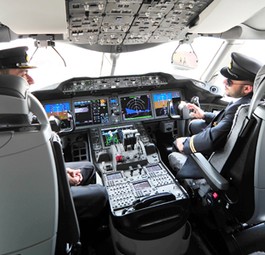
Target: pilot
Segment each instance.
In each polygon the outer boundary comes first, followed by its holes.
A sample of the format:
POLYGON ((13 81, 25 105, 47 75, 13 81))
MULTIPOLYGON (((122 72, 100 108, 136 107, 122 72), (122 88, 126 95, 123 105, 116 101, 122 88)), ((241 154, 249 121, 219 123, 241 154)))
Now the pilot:
MULTIPOLYGON (((80 162, 66 162, 65 165, 71 191, 77 215, 80 225, 81 234, 82 252, 87 255, 87 240, 83 240, 90 238, 94 235, 93 231, 102 225, 106 224, 108 211, 107 206, 108 201, 106 188, 99 184, 95 184, 96 180, 96 173, 93 164, 87 161, 80 162)), ((24 78, 30 85, 34 84, 33 78, 28 74, 28 70, 36 67, 29 65, 27 52, 28 48, 23 46, 9 49, 0 50, 0 74, 6 74, 18 76, 24 78)))
POLYGON ((224 81, 226 95, 232 98, 232 102, 223 110, 219 112, 216 116, 210 112, 205 112, 197 106, 193 104, 187 104, 187 107, 192 110, 191 115, 195 118, 204 120, 205 126, 196 134, 194 134, 190 137, 180 137, 175 140, 174 144, 178 152, 173 152, 168 156, 169 163, 173 171, 175 172, 178 179, 191 178, 201 178, 201 174, 195 165, 192 164, 192 160, 187 160, 190 154, 198 152, 202 153, 207 157, 213 152, 221 148, 225 145, 226 139, 232 126, 235 113, 240 105, 249 103, 253 94, 253 86, 256 74, 261 67, 261 63, 254 59, 239 53, 235 52, 231 54, 231 61, 229 67, 225 67, 220 70, 221 74, 226 78, 224 81))
POLYGON ((30 66, 28 63, 29 59, 28 58, 27 52, 28 48, 26 47, 15 47, 17 48, 13 48, 2 50, 0 52, 0 74, 6 74, 18 76, 24 78, 28 83, 30 85, 34 84, 34 80, 33 79, 28 73, 28 69, 37 68, 34 66, 30 66))

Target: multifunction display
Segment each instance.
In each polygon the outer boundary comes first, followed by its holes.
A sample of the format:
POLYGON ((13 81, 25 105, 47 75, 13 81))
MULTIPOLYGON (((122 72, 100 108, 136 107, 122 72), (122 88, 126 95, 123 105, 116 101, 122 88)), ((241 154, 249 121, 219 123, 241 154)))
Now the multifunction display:
POLYGON ((145 95, 140 95, 124 96, 120 97, 120 98, 122 117, 123 120, 131 120, 146 119, 151 118, 153 117, 151 103, 151 96, 148 94, 145 95))
POLYGON ((181 98, 181 95, 179 91, 171 91, 169 92, 165 92, 157 93, 153 94, 153 101, 155 112, 156 117, 160 117, 165 116, 168 114, 167 105, 168 101, 172 99, 173 98, 181 98))
POLYGON ((101 133, 103 141, 104 147, 108 147, 112 145, 113 144, 117 144, 122 143, 122 136, 123 138, 122 130, 126 130, 131 129, 134 127, 130 125, 126 125, 128 126, 118 127, 111 128, 101 129, 101 133))
POLYGON ((75 101, 74 104, 74 109, 76 126, 80 126, 98 124, 108 124, 109 122, 109 117, 107 99, 92 99, 94 100, 89 100, 75 101))
POLYGON ((44 104, 44 107, 46 112, 49 118, 51 115, 59 117, 62 121, 63 120, 68 118, 68 113, 70 110, 70 103, 68 102, 64 102, 60 103, 50 103, 44 104))
MULTIPOLYGON (((166 91, 164 90, 160 92, 146 92, 140 95, 137 93, 130 95, 126 94, 120 95, 112 95, 104 97, 96 97, 90 98, 87 96, 82 98, 59 102, 47 102, 43 104, 48 116, 54 115, 59 117, 62 120, 68 118, 68 111, 72 112, 74 115, 75 123, 77 127, 82 127, 94 125, 110 125, 134 121, 138 121, 158 118, 167 117, 168 113, 167 104, 169 100, 175 99, 182 100, 180 91, 166 91)), ((104 136, 106 138, 105 147, 121 140, 115 129, 104 136)))

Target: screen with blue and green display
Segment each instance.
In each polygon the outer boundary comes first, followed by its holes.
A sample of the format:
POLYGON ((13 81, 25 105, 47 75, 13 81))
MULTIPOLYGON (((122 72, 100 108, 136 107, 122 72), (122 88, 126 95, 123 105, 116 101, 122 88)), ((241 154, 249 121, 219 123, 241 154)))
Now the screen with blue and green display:
POLYGON ((101 129, 101 134, 103 142, 104 147, 108 147, 112 145, 122 143, 123 136, 122 132, 124 131, 122 130, 128 130, 133 129, 133 126, 131 125, 127 125, 125 126, 121 126, 117 127, 107 128, 101 129))
POLYGON ((162 92, 153 94, 153 103, 156 117, 160 117, 167 116, 168 113, 167 108, 167 102, 174 98, 178 98, 181 99, 181 95, 180 91, 164 91, 162 92))
POLYGON ((151 118, 153 117, 151 103, 151 97, 148 93, 144 95, 136 95, 120 97, 120 102, 122 114, 122 119, 125 120, 131 120, 146 119, 151 118))
POLYGON ((71 109, 70 108, 70 103, 68 102, 60 102, 56 103, 45 103, 44 106, 46 112, 49 118, 52 114, 54 116, 58 116, 61 120, 69 118, 68 117, 68 113, 71 109))

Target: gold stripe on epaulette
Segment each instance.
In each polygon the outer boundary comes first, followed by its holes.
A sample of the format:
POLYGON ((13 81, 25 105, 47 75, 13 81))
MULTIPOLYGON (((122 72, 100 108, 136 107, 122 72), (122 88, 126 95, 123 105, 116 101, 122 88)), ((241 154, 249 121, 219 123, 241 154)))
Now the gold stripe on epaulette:
POLYGON ((193 135, 190 139, 190 145, 189 143, 190 146, 190 150, 191 148, 192 153, 196 153, 196 150, 194 144, 194 137, 193 135))
POLYGON ((214 127, 218 125, 218 124, 217 120, 216 122, 213 122, 212 126, 214 126, 214 127))

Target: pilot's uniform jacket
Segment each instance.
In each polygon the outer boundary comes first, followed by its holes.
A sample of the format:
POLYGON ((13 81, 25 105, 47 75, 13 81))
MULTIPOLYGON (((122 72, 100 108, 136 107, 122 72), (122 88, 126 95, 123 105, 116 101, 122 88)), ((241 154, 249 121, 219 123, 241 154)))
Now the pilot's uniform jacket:
POLYGON ((211 113, 205 113, 205 121, 210 124, 201 132, 191 137, 188 137, 184 143, 184 148, 183 153, 187 155, 198 152, 205 154, 210 154, 220 148, 224 146, 227 137, 231 129, 234 117, 237 110, 240 105, 250 103, 251 97, 252 97, 252 93, 244 97, 229 105, 215 116, 211 113))

